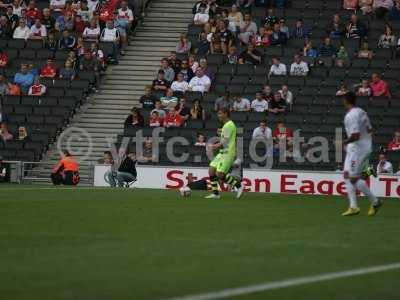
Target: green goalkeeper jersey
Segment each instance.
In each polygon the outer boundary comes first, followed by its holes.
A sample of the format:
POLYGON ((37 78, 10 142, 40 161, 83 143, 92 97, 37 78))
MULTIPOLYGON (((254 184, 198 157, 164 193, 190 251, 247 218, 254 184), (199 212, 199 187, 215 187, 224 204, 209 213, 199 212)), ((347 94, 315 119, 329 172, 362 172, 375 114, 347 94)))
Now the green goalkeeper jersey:
POLYGON ((223 148, 220 151, 220 153, 227 154, 231 156, 236 156, 237 130, 235 123, 231 120, 229 120, 229 121, 225 123, 222 129, 221 136, 221 143, 223 144, 223 148))

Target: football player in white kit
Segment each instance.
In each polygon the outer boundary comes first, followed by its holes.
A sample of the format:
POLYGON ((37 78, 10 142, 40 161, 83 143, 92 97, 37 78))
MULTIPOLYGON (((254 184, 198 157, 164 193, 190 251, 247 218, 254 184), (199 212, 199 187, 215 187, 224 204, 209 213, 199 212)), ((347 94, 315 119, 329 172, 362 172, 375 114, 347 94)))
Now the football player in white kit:
POLYGON ((367 113, 362 109, 356 106, 356 95, 350 92, 345 95, 344 104, 347 111, 344 120, 344 124, 347 136, 347 138, 344 142, 346 149, 346 155, 344 167, 344 177, 350 205, 348 209, 341 215, 346 216, 353 216, 359 214, 360 210, 357 203, 356 189, 357 189, 369 198, 371 205, 367 215, 374 216, 382 204, 380 200, 372 193, 363 177, 363 172, 369 165, 369 157, 372 151, 372 127, 367 113))

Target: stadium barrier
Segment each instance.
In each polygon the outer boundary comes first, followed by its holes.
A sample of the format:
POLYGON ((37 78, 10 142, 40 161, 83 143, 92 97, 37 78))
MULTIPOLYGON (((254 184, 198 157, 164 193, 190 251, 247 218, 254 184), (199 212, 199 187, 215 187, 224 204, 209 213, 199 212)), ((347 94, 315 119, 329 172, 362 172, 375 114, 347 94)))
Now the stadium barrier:
MULTIPOLYGON (((322 195, 345 195, 346 191, 342 172, 289 171, 244 169, 243 174, 243 182, 246 192, 277 193, 309 194, 322 195)), ((186 185, 190 173, 195 181, 203 178, 208 178, 208 170, 205 168, 167 167, 147 166, 137 166, 138 180, 133 187, 142 188, 167 189, 177 189, 186 185)), ((371 177, 369 184, 373 192, 379 197, 389 197, 400 198, 400 176, 380 176, 376 178, 371 177)), ((105 177, 105 173, 109 170, 110 166, 96 165, 94 172, 94 186, 108 186, 105 177)))

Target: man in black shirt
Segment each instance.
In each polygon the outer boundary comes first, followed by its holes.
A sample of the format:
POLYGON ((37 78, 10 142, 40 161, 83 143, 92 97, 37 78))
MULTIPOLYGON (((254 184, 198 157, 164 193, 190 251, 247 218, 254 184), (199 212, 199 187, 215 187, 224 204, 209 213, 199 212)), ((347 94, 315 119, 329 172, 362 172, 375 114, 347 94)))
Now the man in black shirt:
POLYGON ((54 28, 55 22, 54 16, 53 18, 50 13, 50 9, 48 8, 44 8, 43 10, 41 23, 46 27, 48 33, 50 31, 54 28))
POLYGON ((165 78, 165 74, 163 70, 159 70, 157 77, 153 82, 152 86, 153 90, 158 91, 164 92, 168 89, 169 85, 168 81, 165 78))
POLYGON ((155 101, 158 99, 150 92, 152 91, 151 86, 146 86, 145 89, 145 93, 140 98, 140 102, 142 105, 143 109, 147 110, 151 110, 155 108, 155 101))
POLYGON ((177 104, 175 108, 178 113, 182 116, 184 120, 188 120, 190 116, 190 109, 187 105, 187 100, 185 97, 181 97, 178 104, 177 104))
POLYGON ((228 52, 228 49, 231 45, 232 47, 233 40, 233 36, 230 30, 227 29, 227 26, 224 20, 220 20, 218 24, 218 29, 219 29, 215 34, 216 38, 220 38, 219 39, 221 42, 221 47, 225 56, 228 52))
POLYGON ((256 50, 252 44, 249 44, 246 50, 241 53, 239 57, 239 62, 242 64, 250 64, 257 65, 261 63, 261 54, 256 50))
POLYGON ((118 169, 116 178, 118 183, 119 188, 120 187, 128 187, 137 180, 137 176, 136 165, 137 161, 134 153, 129 153, 124 160, 123 160, 118 169))
POLYGON ((8 22, 11 27, 12 30, 14 30, 18 25, 19 18, 18 15, 14 14, 13 11, 13 6, 10 5, 9 7, 8 5, 5 16, 7 18, 8 22))
POLYGON ((12 29, 6 17, 5 16, 1 16, 0 19, 0 38, 5 39, 13 38, 12 37, 12 29))
POLYGON ((274 93, 274 97, 272 101, 270 101, 269 106, 269 110, 268 108, 269 113, 277 114, 284 113, 286 110, 287 105, 285 100, 282 98, 280 93, 279 92, 275 92, 277 93, 274 93))

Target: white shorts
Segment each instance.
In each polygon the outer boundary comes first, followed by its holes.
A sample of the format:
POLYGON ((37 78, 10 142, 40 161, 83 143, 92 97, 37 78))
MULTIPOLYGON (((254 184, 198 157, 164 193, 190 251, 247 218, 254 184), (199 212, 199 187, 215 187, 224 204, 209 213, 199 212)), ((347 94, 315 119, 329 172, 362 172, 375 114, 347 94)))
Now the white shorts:
POLYGON ((371 153, 372 152, 368 150, 368 151, 361 149, 357 147, 347 147, 347 151, 344 166, 344 170, 345 174, 347 172, 350 178, 355 177, 359 177, 363 174, 362 173, 367 166, 369 162, 369 157, 371 153))

